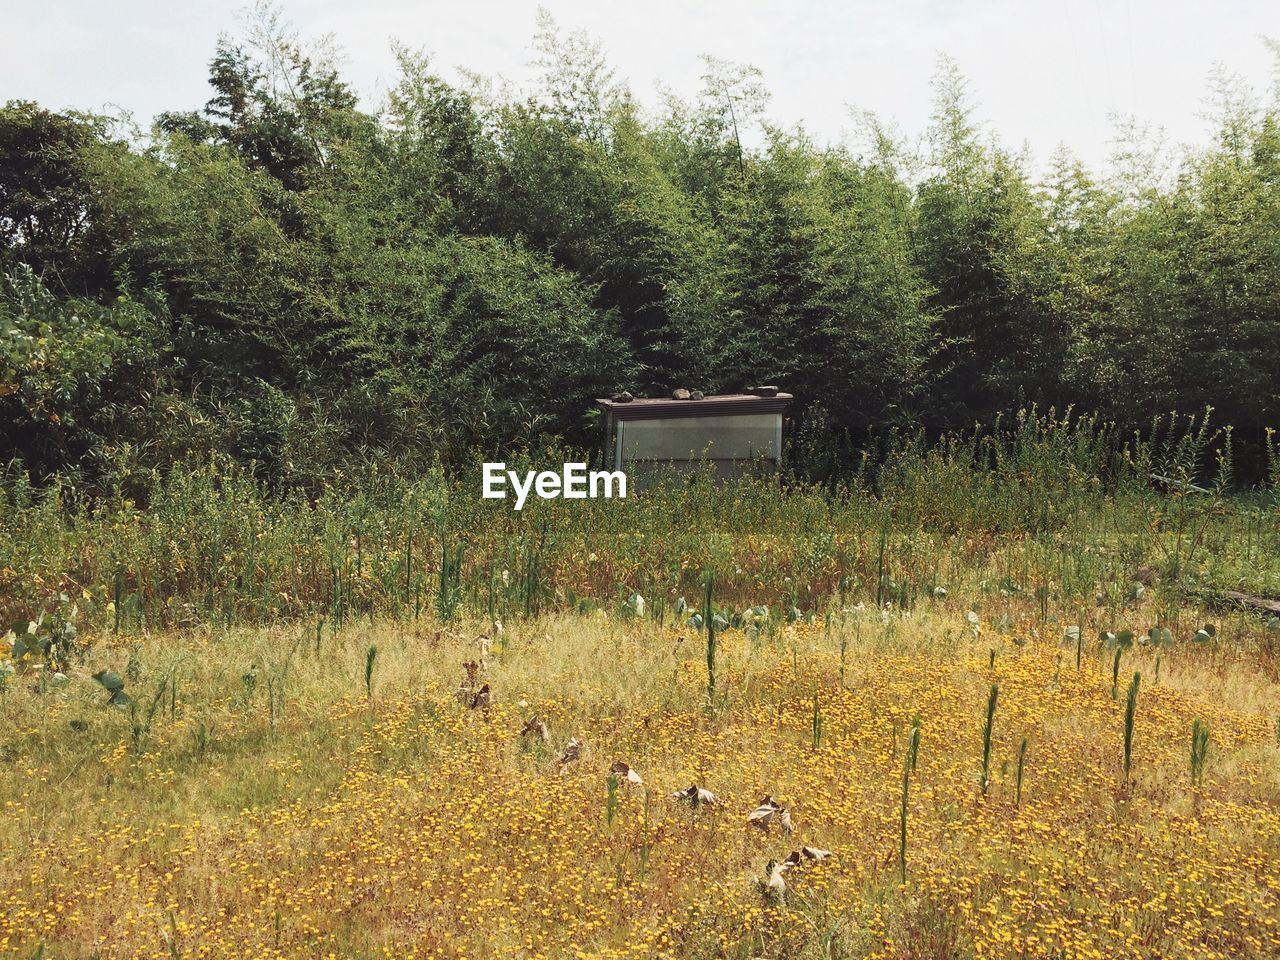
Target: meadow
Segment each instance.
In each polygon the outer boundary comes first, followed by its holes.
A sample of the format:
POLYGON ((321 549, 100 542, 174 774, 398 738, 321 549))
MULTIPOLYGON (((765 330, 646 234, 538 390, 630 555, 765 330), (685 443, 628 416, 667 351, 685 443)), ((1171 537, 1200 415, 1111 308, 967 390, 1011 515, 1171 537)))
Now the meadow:
POLYGON ((762 479, 720 488, 696 478, 622 501, 535 502, 519 513, 479 497, 479 479, 365 470, 325 489, 281 494, 241 469, 213 462, 156 476, 146 488, 96 496, 7 473, 0 499, 0 605, 8 623, 0 734, 0 952, 14 957, 205 957, 1260 958, 1280 955, 1280 658, 1280 522, 1274 457, 1268 482, 1247 488, 1234 477, 1230 436, 1195 419, 1172 421, 1137 439, 1093 421, 1029 413, 1002 429, 927 443, 905 436, 839 490, 762 479))

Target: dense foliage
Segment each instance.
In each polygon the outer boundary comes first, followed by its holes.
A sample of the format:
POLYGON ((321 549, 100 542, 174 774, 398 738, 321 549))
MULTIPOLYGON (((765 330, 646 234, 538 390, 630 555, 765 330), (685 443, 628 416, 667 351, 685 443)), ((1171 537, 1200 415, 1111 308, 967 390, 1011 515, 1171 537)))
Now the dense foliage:
POLYGON ((964 428, 1031 404, 1086 410, 1136 429, 1160 414, 1211 407, 1257 450, 1280 410, 1280 100, 1257 101, 1226 80, 1217 89, 1219 140, 1163 177, 1137 143, 1109 177, 1096 177, 1064 151, 1042 177, 981 130, 955 67, 940 65, 934 123, 918 150, 868 120, 866 149, 824 145, 766 120, 767 94, 756 71, 708 59, 701 94, 688 102, 670 96, 660 112, 642 110, 590 40, 541 24, 541 86, 525 95, 446 83, 418 53, 399 51, 400 75, 378 112, 366 111, 332 65, 267 19, 243 41, 221 40, 209 69, 214 95, 202 110, 162 114, 147 135, 123 135, 105 120, 15 101, 0 109, 0 447, 39 475, 73 472, 98 485, 131 487, 152 468, 220 450, 278 485, 313 484, 362 454, 416 468, 549 440, 594 444, 591 398, 618 389, 654 394, 681 385, 713 393, 771 381, 798 395, 797 462, 816 476, 848 467, 851 451, 887 427, 964 428))

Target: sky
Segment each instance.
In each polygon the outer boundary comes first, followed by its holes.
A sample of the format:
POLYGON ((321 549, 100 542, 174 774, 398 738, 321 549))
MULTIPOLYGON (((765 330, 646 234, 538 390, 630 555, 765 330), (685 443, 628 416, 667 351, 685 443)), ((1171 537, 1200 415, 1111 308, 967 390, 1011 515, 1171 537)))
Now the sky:
MULTIPOLYGON (((912 138, 924 131, 931 109, 930 83, 940 52, 951 56, 970 80, 979 120, 1012 149, 1024 148, 1040 163, 1061 143, 1098 170, 1114 150, 1116 116, 1133 116, 1161 131, 1172 146, 1207 144, 1210 128, 1205 118, 1210 72, 1220 64, 1266 93, 1275 79, 1275 59, 1260 38, 1280 38, 1280 3, 1275 0, 949 0, 902 0, 891 2, 796 0, 654 0, 622 4, 605 0, 541 0, 564 30, 584 30, 601 43, 619 75, 642 102, 657 105, 659 84, 689 98, 697 94, 703 53, 759 67, 772 94, 768 117, 787 127, 799 124, 819 142, 853 141, 857 129, 851 111, 873 111, 912 138)), ((29 99, 55 109, 128 110, 144 126, 160 110, 196 108, 208 99, 206 68, 220 34, 240 31, 245 0, 182 3, 172 0, 0 0, 0 100, 29 99)), ((460 67, 523 84, 530 80, 537 2, 413 0, 285 0, 282 14, 305 38, 331 34, 343 52, 343 74, 369 105, 376 104, 394 76, 391 40, 427 51, 444 77, 456 79, 460 67)))

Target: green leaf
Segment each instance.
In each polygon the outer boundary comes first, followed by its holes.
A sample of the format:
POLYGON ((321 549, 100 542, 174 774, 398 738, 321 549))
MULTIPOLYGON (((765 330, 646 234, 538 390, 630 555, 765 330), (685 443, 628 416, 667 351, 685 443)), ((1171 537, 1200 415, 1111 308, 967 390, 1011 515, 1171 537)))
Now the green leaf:
POLYGON ((115 695, 122 693, 124 686, 124 680, 116 672, 106 670, 93 674, 93 679, 95 680, 107 690, 113 694, 112 702, 115 702, 115 695))

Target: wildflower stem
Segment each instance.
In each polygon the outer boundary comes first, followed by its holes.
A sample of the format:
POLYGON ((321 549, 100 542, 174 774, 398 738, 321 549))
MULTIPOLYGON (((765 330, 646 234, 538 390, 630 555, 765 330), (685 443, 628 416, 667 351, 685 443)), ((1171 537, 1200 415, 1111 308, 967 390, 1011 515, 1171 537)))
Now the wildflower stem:
POLYGON ((714 573, 709 571, 705 577, 704 592, 703 619, 706 632, 707 696, 708 706, 714 705, 716 679, 715 675, 716 661, 716 632, 714 620, 713 592, 714 586, 714 573))
POLYGON ((377 644, 371 644, 367 650, 364 675, 367 699, 372 700, 372 682, 378 649, 377 644))
POLYGON ((909 792, 911 775, 916 767, 918 748, 920 737, 920 720, 918 715, 914 718, 908 737, 903 767, 900 817, 899 862, 901 882, 905 884, 907 879, 906 860, 908 809, 909 792))
POLYGON ((990 689, 983 732, 983 743, 981 773, 981 792, 983 796, 987 796, 989 785, 990 762, 993 725, 999 692, 999 684, 992 684, 990 689))
POLYGON ((1124 758, 1123 762, 1125 781, 1129 778, 1131 767, 1133 734, 1141 675, 1136 671, 1128 688, 1124 722, 1124 758))

